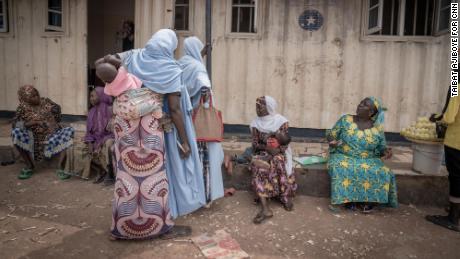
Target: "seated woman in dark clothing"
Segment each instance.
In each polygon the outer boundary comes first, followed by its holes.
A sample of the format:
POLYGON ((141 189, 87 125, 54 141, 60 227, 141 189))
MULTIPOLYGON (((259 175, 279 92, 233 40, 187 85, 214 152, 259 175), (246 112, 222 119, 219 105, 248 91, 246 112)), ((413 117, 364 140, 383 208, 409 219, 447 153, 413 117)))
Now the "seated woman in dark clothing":
POLYGON ((41 161, 44 158, 50 158, 58 154, 62 153, 60 167, 57 173, 62 180, 71 177, 63 172, 62 163, 66 154, 63 151, 70 147, 73 143, 74 129, 70 127, 62 127, 58 124, 61 120, 61 109, 59 105, 47 98, 41 98, 37 89, 30 85, 21 86, 18 92, 19 100, 19 105, 17 109, 13 126, 12 135, 13 143, 26 163, 26 167, 22 169, 18 179, 27 179, 31 177, 35 166, 35 162, 41 161))

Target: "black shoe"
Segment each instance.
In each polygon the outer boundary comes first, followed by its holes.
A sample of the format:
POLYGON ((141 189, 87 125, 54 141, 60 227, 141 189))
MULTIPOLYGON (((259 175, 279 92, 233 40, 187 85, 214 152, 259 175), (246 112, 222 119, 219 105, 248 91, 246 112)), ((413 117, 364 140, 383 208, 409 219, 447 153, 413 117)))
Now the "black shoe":
POLYGON ((103 181, 103 185, 105 186, 109 186, 114 184, 115 183, 115 179, 107 175, 104 179, 103 181))
POLYGON ((433 215, 427 215, 425 218, 426 220, 431 222, 437 225, 441 226, 450 230, 458 232, 460 231, 459 228, 458 224, 454 224, 454 223, 450 221, 449 216, 433 215))
POLYGON ((93 182, 94 184, 98 184, 103 182, 105 177, 107 173, 103 172, 105 173, 101 174, 98 176, 96 178, 93 182))
POLYGON ((427 220, 435 224, 457 232, 460 232, 459 222, 460 212, 460 204, 458 203, 453 203, 451 202, 448 216, 434 215, 429 215, 425 217, 426 219, 427 220))
POLYGON ((16 162, 13 160, 9 161, 5 161, 1 162, 1 166, 6 166, 14 164, 16 162))

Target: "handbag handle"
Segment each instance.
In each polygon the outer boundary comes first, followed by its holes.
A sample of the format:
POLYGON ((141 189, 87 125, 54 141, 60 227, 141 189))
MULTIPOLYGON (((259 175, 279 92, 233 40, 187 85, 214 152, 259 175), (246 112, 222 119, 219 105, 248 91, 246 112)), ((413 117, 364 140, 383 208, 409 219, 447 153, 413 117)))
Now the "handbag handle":
MULTIPOLYGON (((208 93, 209 99, 210 108, 213 108, 213 100, 212 95, 210 91, 209 89, 209 95, 208 93)), ((200 102, 200 106, 204 104, 204 97, 205 96, 201 95, 200 102)))

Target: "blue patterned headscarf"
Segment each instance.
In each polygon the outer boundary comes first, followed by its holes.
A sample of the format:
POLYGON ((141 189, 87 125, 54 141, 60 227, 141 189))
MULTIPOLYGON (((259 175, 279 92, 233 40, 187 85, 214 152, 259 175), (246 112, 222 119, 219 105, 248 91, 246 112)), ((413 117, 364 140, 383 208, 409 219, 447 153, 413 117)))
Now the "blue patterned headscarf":
POLYGON ((161 29, 153 35, 144 48, 124 52, 119 54, 128 72, 139 78, 146 87, 157 93, 164 94, 176 92, 180 92, 182 87, 181 75, 182 71, 178 63, 174 58, 174 52, 177 47, 178 41, 175 32, 169 29, 161 29))
POLYGON ((378 125, 383 125, 384 123, 384 113, 386 110, 387 109, 383 107, 382 101, 378 98, 371 96, 372 97, 367 97, 372 103, 375 107, 377 111, 375 115, 371 118, 377 126, 378 125))

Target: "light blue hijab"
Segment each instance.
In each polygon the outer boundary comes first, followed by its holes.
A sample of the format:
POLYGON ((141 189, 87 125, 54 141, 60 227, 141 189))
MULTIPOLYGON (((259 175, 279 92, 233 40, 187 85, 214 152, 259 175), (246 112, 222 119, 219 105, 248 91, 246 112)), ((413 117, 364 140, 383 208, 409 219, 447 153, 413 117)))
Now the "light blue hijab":
POLYGON ((198 38, 193 36, 194 37, 189 37, 184 40, 184 51, 185 55, 179 60, 179 64, 183 71, 182 80, 191 98, 192 104, 195 109, 198 105, 201 97, 201 90, 203 87, 210 88, 211 84, 206 68, 203 63, 203 60, 201 54, 201 50, 203 49, 204 45, 198 38))
POLYGON ((178 41, 175 32, 169 29, 161 29, 153 35, 144 48, 140 49, 136 49, 125 52, 119 54, 129 73, 133 74, 143 82, 143 85, 155 92, 160 94, 164 94, 176 92, 180 92, 182 87, 181 76, 182 71, 178 63, 174 58, 174 52, 178 45, 178 41))

